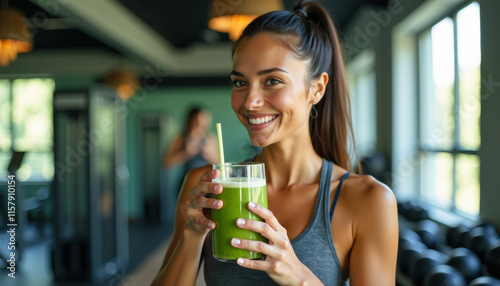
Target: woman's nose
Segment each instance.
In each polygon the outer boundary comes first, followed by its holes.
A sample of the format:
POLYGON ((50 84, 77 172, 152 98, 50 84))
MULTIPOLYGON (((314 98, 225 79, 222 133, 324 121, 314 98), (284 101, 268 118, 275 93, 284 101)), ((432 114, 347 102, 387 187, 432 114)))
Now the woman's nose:
POLYGON ((263 96, 258 86, 250 86, 248 90, 247 97, 246 96, 245 106, 247 110, 253 110, 257 108, 261 107, 264 105, 264 101, 263 96))

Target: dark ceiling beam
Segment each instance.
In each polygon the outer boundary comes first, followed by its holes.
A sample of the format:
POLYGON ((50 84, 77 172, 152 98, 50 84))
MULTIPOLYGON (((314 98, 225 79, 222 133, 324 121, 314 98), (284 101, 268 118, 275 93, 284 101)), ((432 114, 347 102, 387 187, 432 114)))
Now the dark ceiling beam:
POLYGON ((108 45, 121 52, 129 58, 138 62, 143 62, 145 66, 150 66, 176 76, 182 76, 223 75, 228 73, 231 67, 230 58, 230 43, 216 44, 218 45, 199 44, 186 49, 177 49, 165 39, 119 2, 108 0, 62 1, 52 0, 29 0, 49 12, 60 17, 68 17, 74 19, 78 28, 108 45))

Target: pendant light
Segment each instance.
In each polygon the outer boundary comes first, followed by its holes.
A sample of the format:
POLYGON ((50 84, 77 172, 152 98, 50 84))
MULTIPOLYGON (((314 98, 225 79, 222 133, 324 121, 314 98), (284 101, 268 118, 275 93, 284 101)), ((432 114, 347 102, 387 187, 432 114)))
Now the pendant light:
POLYGON ((15 61, 18 53, 23 53, 30 52, 33 48, 33 36, 28 22, 24 16, 19 10, 11 8, 0 8, 0 66, 8 66, 10 62, 15 61))
POLYGON ((257 17, 268 12, 279 10, 283 10, 283 4, 281 0, 213 0, 210 2, 208 27, 213 30, 220 32, 228 33, 231 40, 233 41, 237 40, 246 26, 257 17))

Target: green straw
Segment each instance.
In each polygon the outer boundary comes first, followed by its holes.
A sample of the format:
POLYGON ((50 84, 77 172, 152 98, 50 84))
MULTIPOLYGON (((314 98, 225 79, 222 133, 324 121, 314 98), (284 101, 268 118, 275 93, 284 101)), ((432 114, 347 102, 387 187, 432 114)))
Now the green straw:
POLYGON ((223 144, 221 127, 221 123, 216 123, 218 142, 219 154, 220 166, 221 176, 221 180, 223 181, 225 180, 224 167, 223 169, 224 163, 224 159, 223 144))

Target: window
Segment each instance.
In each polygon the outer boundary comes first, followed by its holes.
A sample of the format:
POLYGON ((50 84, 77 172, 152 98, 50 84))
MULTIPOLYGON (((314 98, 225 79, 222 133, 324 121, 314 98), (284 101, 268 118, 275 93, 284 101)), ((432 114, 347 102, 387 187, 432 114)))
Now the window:
POLYGON ((376 93, 375 95, 376 80, 374 66, 375 57, 372 51, 367 50, 356 57, 349 65, 347 70, 348 74, 349 89, 351 98, 352 110, 352 120, 357 151, 360 158, 371 155, 375 150, 377 137, 376 132, 376 93))
POLYGON ((1 180, 7 180, 7 167, 9 163, 12 151, 22 151, 26 152, 21 166, 17 173, 17 180, 22 181, 51 181, 54 175, 53 150, 52 100, 55 82, 51 79, 17 79, 15 80, 0 80, 0 168, 1 180))
POLYGON ((449 17, 443 19, 421 34, 418 39, 420 88, 419 113, 419 149, 421 153, 420 184, 420 196, 428 202, 445 209, 475 216, 479 214, 479 168, 480 160, 478 153, 481 144, 480 129, 480 87, 481 83, 480 68, 481 61, 480 46, 480 23, 479 4, 474 2, 449 17))

